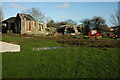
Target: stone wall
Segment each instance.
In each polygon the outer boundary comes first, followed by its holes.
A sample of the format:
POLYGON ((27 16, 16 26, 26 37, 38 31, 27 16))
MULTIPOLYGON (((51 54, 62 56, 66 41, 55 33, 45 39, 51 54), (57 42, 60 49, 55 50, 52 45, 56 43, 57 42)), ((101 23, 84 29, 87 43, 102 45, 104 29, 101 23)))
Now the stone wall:
POLYGON ((21 23, 21 34, 42 34, 46 32, 46 23, 39 24, 38 21, 28 21, 22 20, 21 23))
POLYGON ((21 21, 21 34, 38 34, 39 29, 39 25, 37 21, 21 21))

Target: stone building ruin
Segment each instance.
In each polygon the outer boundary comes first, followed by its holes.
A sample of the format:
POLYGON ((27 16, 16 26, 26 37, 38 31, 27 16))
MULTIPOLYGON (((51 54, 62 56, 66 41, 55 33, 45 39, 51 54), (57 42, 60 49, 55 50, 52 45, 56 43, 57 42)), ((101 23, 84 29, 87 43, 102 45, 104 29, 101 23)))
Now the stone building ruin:
POLYGON ((43 22, 35 21, 32 16, 28 15, 29 14, 24 14, 18 13, 16 17, 7 19, 8 20, 4 20, 2 23, 7 25, 2 27, 4 27, 4 33, 13 32, 13 33, 22 34, 47 34, 47 30, 46 32, 47 26, 45 22, 43 22))

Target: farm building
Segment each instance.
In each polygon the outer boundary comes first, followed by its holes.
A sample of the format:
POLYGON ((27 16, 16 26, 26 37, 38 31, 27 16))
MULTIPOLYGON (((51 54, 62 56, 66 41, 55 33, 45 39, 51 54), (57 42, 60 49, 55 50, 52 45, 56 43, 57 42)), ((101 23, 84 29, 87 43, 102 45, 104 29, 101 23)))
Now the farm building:
POLYGON ((18 13, 16 17, 12 17, 2 22, 3 24, 3 30, 5 27, 4 33, 11 32, 19 34, 45 34, 46 33, 46 29, 47 27, 45 22, 39 22, 34 20, 33 17, 27 14, 22 14, 18 13))
POLYGON ((16 17, 12 17, 7 19, 3 21, 2 22, 2 27, 3 25, 2 30, 3 33, 7 33, 7 31, 13 30, 11 31, 15 32, 14 27, 15 27, 14 22, 16 17))

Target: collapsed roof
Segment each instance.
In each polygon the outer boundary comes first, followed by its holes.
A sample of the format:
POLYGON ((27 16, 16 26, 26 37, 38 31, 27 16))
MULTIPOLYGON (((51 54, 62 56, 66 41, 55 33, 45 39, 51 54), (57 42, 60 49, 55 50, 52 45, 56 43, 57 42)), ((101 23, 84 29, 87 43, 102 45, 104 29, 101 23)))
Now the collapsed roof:
POLYGON ((27 14, 23 14, 19 13, 16 15, 20 16, 21 20, 25 20, 34 21, 34 18, 31 16, 27 14))
MULTIPOLYGON (((31 16, 27 14, 18 13, 17 16, 19 16, 21 20, 24 20, 29 21, 27 20, 31 21, 34 21, 34 18, 31 16)), ((17 17, 11 17, 1 22, 4 23, 9 22, 10 23, 14 23, 14 22, 16 18, 17 17)))

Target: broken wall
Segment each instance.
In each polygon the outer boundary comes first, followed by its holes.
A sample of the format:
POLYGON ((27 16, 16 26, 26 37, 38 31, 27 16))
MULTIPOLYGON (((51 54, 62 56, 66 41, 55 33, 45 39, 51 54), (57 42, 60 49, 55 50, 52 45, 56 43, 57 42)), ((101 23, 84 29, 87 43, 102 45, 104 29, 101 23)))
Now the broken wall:
POLYGON ((21 23, 21 34, 39 34, 39 26, 38 21, 28 21, 22 20, 21 23))
POLYGON ((29 21, 21 20, 21 34, 45 34, 46 33, 46 29, 47 27, 46 23, 41 24, 40 25, 38 21, 29 21))

